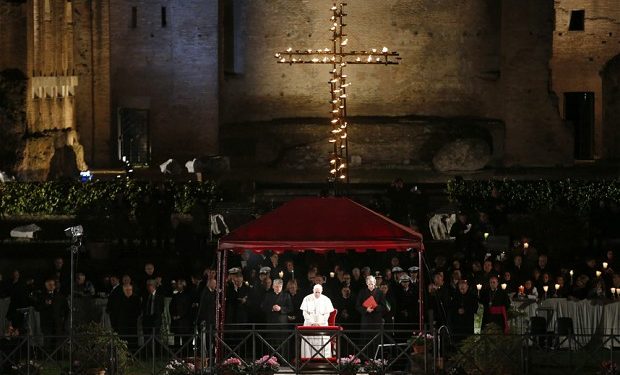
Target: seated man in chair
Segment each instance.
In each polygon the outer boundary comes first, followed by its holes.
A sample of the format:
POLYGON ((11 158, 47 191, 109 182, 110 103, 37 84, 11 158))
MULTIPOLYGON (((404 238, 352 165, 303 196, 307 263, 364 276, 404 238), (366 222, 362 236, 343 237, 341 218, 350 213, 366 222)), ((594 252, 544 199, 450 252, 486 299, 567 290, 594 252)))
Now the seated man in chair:
MULTIPOLYGON (((304 326, 328 326, 328 319, 334 308, 330 299, 322 294, 323 290, 322 285, 318 284, 313 287, 313 293, 305 297, 302 302, 301 308, 304 318, 304 326)), ((330 358, 332 355, 330 340, 330 336, 303 336, 301 344, 301 358, 330 358)))

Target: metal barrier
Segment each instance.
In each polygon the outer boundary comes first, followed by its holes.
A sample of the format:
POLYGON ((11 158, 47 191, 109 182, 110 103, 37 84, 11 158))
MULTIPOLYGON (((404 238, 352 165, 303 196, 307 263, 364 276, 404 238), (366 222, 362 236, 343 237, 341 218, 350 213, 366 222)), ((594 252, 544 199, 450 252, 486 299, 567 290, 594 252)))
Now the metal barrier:
MULTIPOLYGON (((535 334, 529 332, 517 334, 490 333, 462 336, 451 334, 446 328, 432 333, 433 338, 421 352, 414 348, 411 330, 394 328, 376 330, 346 329, 342 331, 326 331, 324 344, 333 348, 332 358, 317 353, 312 360, 300 360, 300 345, 309 339, 291 327, 264 325, 228 325, 223 336, 218 338, 212 328, 204 326, 198 331, 188 335, 155 334, 122 336, 124 346, 108 345, 91 351, 82 349, 73 366, 69 366, 69 336, 34 336, 0 337, 0 374, 38 375, 41 365, 45 374, 80 373, 79 361, 99 360, 99 366, 106 369, 107 375, 122 375, 122 363, 126 360, 130 367, 126 373, 152 375, 165 373, 166 365, 175 359, 193 363, 196 374, 216 374, 219 370, 215 351, 218 346, 220 359, 237 358, 244 364, 249 364, 266 355, 276 357, 281 366, 280 373, 338 373, 337 359, 350 356, 359 359, 362 365, 369 360, 380 359, 385 361, 381 373, 386 374, 416 373, 421 374, 564 374, 601 374, 604 362, 620 362, 620 335, 597 335, 584 346, 579 335, 535 334)), ((84 337, 77 334, 72 337, 74 348, 84 337)))

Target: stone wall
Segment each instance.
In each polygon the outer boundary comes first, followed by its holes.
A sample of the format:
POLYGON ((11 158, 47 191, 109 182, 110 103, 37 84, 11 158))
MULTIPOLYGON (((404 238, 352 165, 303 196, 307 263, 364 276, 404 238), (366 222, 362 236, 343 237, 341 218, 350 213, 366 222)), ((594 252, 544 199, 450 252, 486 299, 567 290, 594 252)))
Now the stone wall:
POLYGON ((27 7, 23 4, 0 1, 0 71, 7 69, 19 69, 26 74, 26 65, 27 45, 26 41, 27 7))
POLYGON ((74 43, 75 74, 79 76, 80 82, 77 88, 75 108, 76 126, 80 135, 80 142, 84 145, 85 157, 89 164, 101 167, 109 165, 115 148, 111 132, 113 118, 110 107, 110 40, 109 36, 110 20, 109 1, 73 0, 73 21, 75 30, 74 43))
MULTIPOLYGON (((389 0, 385 1, 361 0, 348 3, 346 23, 349 50, 367 50, 386 46, 401 53, 403 63, 398 66, 349 66, 347 73, 352 84, 349 94, 348 111, 353 116, 393 116, 413 114, 424 115, 494 117, 497 99, 499 62, 500 1, 492 0, 463 1, 453 0, 389 0)), ((329 96, 329 66, 299 65, 292 66, 277 64, 273 54, 289 47, 302 50, 331 47, 329 26, 331 2, 276 0, 247 0, 234 2, 240 9, 241 29, 235 31, 245 48, 235 57, 244 61, 243 70, 234 75, 227 75, 223 89, 224 110, 223 117, 225 123, 287 117, 324 117, 329 110, 327 103, 329 96)))
MULTIPOLYGON (((347 6, 347 26, 350 49, 357 50, 386 46, 401 53, 403 60, 400 66, 350 66, 347 73, 352 83, 348 104, 349 114, 355 116, 397 116, 412 115, 498 119, 505 123, 506 136, 504 165, 554 165, 571 163, 572 139, 562 124, 553 93, 549 91, 550 76, 548 63, 552 52, 553 0, 524 1, 389 0, 380 2, 368 0, 352 2, 347 6)), ((245 64, 237 74, 227 75, 223 89, 224 124, 284 117, 326 117, 328 110, 328 66, 300 65, 293 66, 276 64, 273 53, 291 47, 295 49, 320 48, 329 47, 329 4, 281 0, 269 1, 246 1, 236 1, 242 21, 236 36, 245 47, 237 56, 245 64)), ((352 133, 349 141, 356 142, 352 133)))
POLYGON ((558 94, 560 114, 564 115, 564 92, 594 92, 595 107, 594 150, 594 158, 620 158, 619 146, 618 142, 619 138, 617 123, 607 123, 604 119, 604 101, 603 84, 601 74, 609 61, 620 53, 620 3, 615 1, 585 0, 555 0, 555 27, 553 33, 553 55, 551 62, 553 90, 558 94), (569 31, 570 14, 574 10, 585 10, 584 31, 569 31))
POLYGON ((573 142, 571 130, 562 122, 558 111, 556 94, 551 89, 549 63, 552 53, 552 41, 554 10, 553 0, 503 0, 501 40, 502 52, 500 104, 501 118, 506 125, 505 165, 551 166, 572 164, 573 142))
POLYGON ((152 155, 152 164, 158 164, 172 157, 183 161, 196 156, 217 153, 218 146, 218 2, 198 0, 168 0, 157 2, 149 0, 110 0, 110 28, 112 107, 113 114, 121 107, 149 110, 150 135, 152 155), (132 7, 136 7, 136 26, 132 25, 132 7), (166 8, 166 25, 162 26, 162 7, 166 8))
MULTIPOLYGON (((431 170, 433 158, 445 143, 458 139, 473 138, 485 140, 491 152, 490 166, 499 166, 503 158, 504 125, 498 121, 468 118, 392 117, 353 117, 349 129, 349 153, 352 167, 368 169, 384 168, 431 170)), ((221 130, 221 148, 223 153, 231 156, 231 168, 261 168, 281 170, 284 175, 287 169, 300 170, 325 169, 327 175, 330 146, 328 142, 328 120, 317 118, 297 118, 293 119, 280 119, 271 121, 230 124, 221 130)))

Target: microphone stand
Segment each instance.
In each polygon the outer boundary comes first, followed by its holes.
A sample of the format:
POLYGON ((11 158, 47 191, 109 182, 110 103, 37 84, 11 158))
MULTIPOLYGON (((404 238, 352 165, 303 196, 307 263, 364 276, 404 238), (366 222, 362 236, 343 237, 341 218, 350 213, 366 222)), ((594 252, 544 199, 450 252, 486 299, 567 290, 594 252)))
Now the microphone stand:
POLYGON ((71 244, 69 248, 70 252, 70 285, 69 308, 69 326, 68 324, 69 332, 69 351, 68 355, 69 363, 69 368, 68 375, 73 375, 73 355, 72 351, 73 345, 73 337, 74 331, 73 327, 74 321, 74 304, 75 262, 75 258, 77 255, 82 242, 82 236, 72 236, 71 240, 71 244))

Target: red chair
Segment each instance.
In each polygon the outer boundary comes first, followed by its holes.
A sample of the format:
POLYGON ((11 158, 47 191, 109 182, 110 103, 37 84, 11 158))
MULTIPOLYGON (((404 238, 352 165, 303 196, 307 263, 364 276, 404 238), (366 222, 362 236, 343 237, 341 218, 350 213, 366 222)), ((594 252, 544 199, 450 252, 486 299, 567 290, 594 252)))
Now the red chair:
MULTIPOLYGON (((303 337, 305 333, 314 331, 318 331, 323 332, 327 335, 334 335, 335 332, 344 330, 341 326, 336 326, 336 318, 338 311, 336 308, 330 314, 328 318, 328 326, 296 326, 296 329, 303 337)), ((302 357, 299 359, 303 362, 323 362, 327 361, 332 362, 337 362, 338 349, 337 334, 331 340, 331 350, 332 356, 330 357, 324 358, 320 356, 311 358, 302 357)), ((297 344, 299 353, 301 352, 300 348, 301 344, 301 338, 297 344)))

